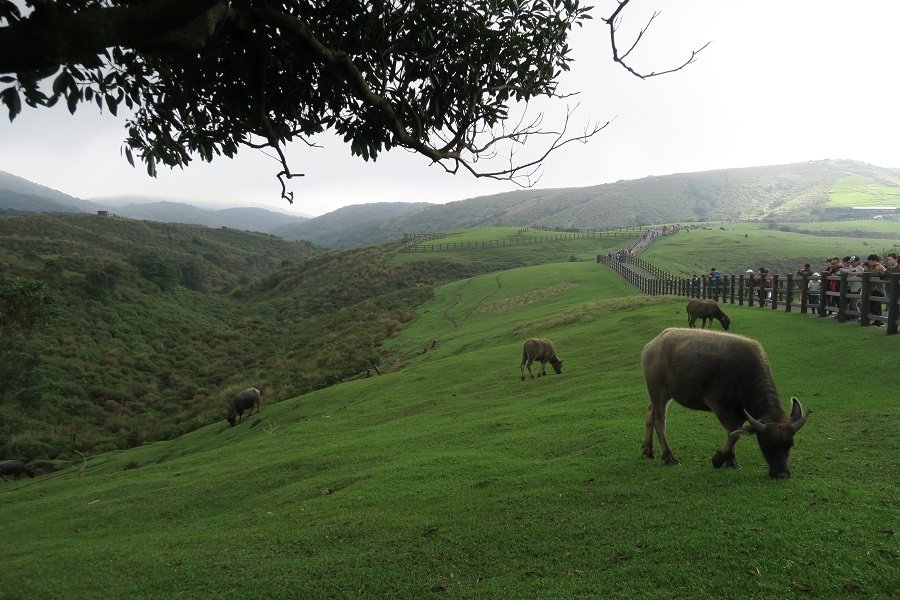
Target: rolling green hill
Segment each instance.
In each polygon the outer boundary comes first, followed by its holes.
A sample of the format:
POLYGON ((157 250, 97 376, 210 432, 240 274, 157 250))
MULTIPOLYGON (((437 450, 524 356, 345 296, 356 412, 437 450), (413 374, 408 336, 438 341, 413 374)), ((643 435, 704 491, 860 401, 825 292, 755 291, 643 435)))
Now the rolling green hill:
POLYGON ((669 412, 669 440, 683 464, 673 468, 639 458, 647 400, 639 366, 640 348, 665 327, 683 322, 684 300, 638 296, 609 270, 594 263, 549 264, 489 274, 444 285, 418 310, 415 322, 386 344, 404 367, 384 376, 345 383, 272 405, 233 429, 221 421, 174 440, 91 457, 86 466, 0 486, 0 522, 4 523, 0 588, 10 598, 512 598, 705 598, 891 597, 897 590, 897 544, 900 450, 896 436, 885 434, 900 416, 896 400, 895 339, 813 317, 732 307, 734 331, 756 337, 767 349, 782 398, 797 395, 813 412, 792 453, 793 479, 771 481, 752 438, 737 444, 743 470, 714 470, 708 461, 725 436, 712 415, 672 406, 669 412), (530 334, 552 338, 564 361, 564 374, 519 382, 520 343, 530 334), (824 376, 823 365, 846 363, 848 348, 858 349, 866 364, 863 378, 824 376), (422 342, 433 339, 437 345, 422 354, 422 342))
POLYGON ((434 285, 480 273, 538 263, 588 259, 611 248, 603 241, 584 240, 501 252, 464 252, 442 255, 399 255, 397 243, 339 252, 323 252, 306 243, 290 242, 270 235, 87 215, 32 215, 0 218, 0 271, 3 277, 24 277, 45 283, 54 302, 54 315, 21 350, 38 363, 13 373, 0 368, 0 457, 69 459, 74 456, 73 446, 87 452, 129 447, 160 439, 169 439, 221 419, 232 393, 251 386, 261 389, 268 404, 382 369, 392 368, 380 345, 412 319, 416 307, 432 296, 434 285))
POLYGON ((730 225, 726 227, 685 231, 656 241, 640 256, 673 275, 684 276, 707 273, 713 265, 724 274, 742 274, 749 268, 755 270, 764 266, 779 274, 794 274, 801 265, 809 263, 814 271, 821 270, 827 258, 837 256, 878 254, 883 256, 889 251, 897 251, 900 226, 895 222, 854 224, 848 221, 849 230, 838 230, 838 233, 851 233, 855 236, 822 235, 826 231, 845 226, 840 223, 825 223, 799 224, 784 231, 766 226, 751 224, 730 225))

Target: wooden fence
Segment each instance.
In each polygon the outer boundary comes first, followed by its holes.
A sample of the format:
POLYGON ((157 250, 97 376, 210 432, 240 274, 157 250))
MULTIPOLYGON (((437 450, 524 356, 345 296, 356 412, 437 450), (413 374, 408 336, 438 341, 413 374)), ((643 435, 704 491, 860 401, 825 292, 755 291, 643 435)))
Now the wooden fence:
POLYGON ((551 234, 538 236, 534 235, 517 235, 502 239, 462 242, 432 243, 434 244, 413 243, 409 240, 400 248, 400 252, 432 252, 471 249, 485 249, 543 243, 556 241, 580 239, 619 238, 631 238, 643 231, 640 227, 631 229, 603 230, 551 234))
POLYGON ((897 334, 900 317, 900 273, 895 273, 888 280, 882 281, 886 295, 877 294, 875 283, 880 281, 870 273, 865 273, 860 277, 852 277, 845 273, 838 276, 781 276, 773 274, 771 287, 759 285, 754 276, 724 276, 717 282, 705 276, 696 279, 673 276, 644 260, 637 258, 620 261, 598 254, 597 262, 609 266, 640 291, 653 295, 670 295, 695 298, 712 298, 719 302, 808 314, 835 318, 840 322, 858 322, 861 326, 883 323, 887 336, 897 334))

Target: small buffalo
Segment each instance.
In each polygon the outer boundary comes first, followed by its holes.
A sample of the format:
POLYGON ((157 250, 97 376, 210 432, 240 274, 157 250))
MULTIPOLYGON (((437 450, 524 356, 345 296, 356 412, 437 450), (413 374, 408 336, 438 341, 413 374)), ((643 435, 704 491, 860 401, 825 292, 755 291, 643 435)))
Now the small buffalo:
POLYGON ((260 406, 261 392, 255 388, 248 388, 236 394, 232 401, 226 418, 230 425, 234 426, 236 422, 241 422, 245 411, 247 411, 249 416, 253 411, 254 406, 259 411, 260 406))
POLYGON ((21 475, 26 474, 31 478, 35 477, 36 472, 34 468, 29 467, 20 461, 16 460, 7 460, 5 461, 0 461, 0 476, 4 479, 11 476, 18 480, 21 475))
POLYGON ((692 300, 687 305, 687 312, 689 316, 688 324, 690 328, 695 328, 695 323, 698 318, 702 319, 702 323, 701 328, 705 328, 708 319, 711 323, 713 319, 718 319, 724 330, 728 330, 730 325, 731 320, 721 309, 715 300, 709 299, 703 299, 701 300, 692 300))
POLYGON ((769 476, 776 478, 790 477, 788 462, 795 435, 806 423, 809 413, 804 413, 799 400, 792 398, 791 414, 785 413, 773 380, 767 356, 759 343, 748 338, 727 333, 681 328, 668 328, 646 345, 642 353, 642 367, 650 400, 647 412, 643 454, 647 458, 653 458, 653 430, 658 435, 662 460, 668 465, 678 464, 666 441, 666 419, 667 407, 671 399, 688 408, 713 412, 726 430, 726 443, 713 455, 712 464, 716 468, 726 465, 738 469, 734 448, 740 434, 754 434, 769 468, 769 476))
POLYGON ((562 362, 557 355, 552 343, 548 340, 537 338, 530 338, 524 342, 522 359, 520 367, 521 373, 521 380, 525 380, 524 374, 526 366, 532 379, 535 377, 530 368, 534 361, 540 361, 541 367, 538 377, 546 374, 545 366, 548 361, 558 375, 562 373, 562 362))

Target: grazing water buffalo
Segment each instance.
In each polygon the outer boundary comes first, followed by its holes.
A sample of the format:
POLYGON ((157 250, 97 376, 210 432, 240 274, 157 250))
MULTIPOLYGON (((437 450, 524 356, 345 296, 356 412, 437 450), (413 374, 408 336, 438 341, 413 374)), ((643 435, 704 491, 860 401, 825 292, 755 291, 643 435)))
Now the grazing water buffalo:
POLYGON ((0 476, 4 479, 10 476, 14 476, 17 480, 21 475, 26 474, 32 478, 34 477, 36 472, 34 468, 29 467, 20 461, 16 460, 8 460, 4 461, 0 461, 0 476))
POLYGON ((548 361, 558 375, 562 373, 562 361, 559 359, 551 342, 547 340, 538 338, 530 338, 524 342, 522 359, 520 367, 521 373, 521 380, 525 380, 524 374, 526 366, 532 379, 535 377, 530 368, 534 361, 539 361, 541 365, 541 369, 537 376, 546 375, 545 366, 548 361))
POLYGON ((713 412, 727 432, 726 442, 713 456, 712 463, 717 469, 724 464, 733 468, 739 468, 733 448, 741 434, 755 434, 762 453, 769 466, 769 475, 778 478, 789 477, 788 459, 794 436, 806 423, 809 413, 804 414, 800 402, 793 397, 790 416, 783 409, 771 374, 769 362, 761 345, 753 340, 732 334, 692 329, 668 328, 646 345, 642 354, 642 367, 650 399, 647 413, 643 455, 653 459, 653 428, 658 436, 663 460, 668 466, 678 464, 666 441, 666 410, 671 399, 688 408, 713 412))
POLYGON ((695 328, 695 323, 698 318, 702 319, 702 323, 701 328, 705 328, 708 320, 718 319, 724 330, 728 330, 730 325, 731 320, 720 308, 716 301, 711 299, 703 299, 701 300, 692 300, 687 305, 687 312, 689 316, 688 326, 692 328, 695 328))
POLYGON ((235 395, 233 399, 226 418, 230 425, 234 426, 238 417, 240 417, 239 423, 242 420, 244 412, 248 410, 248 415, 252 413, 254 406, 259 412, 261 393, 257 388, 248 388, 235 395))

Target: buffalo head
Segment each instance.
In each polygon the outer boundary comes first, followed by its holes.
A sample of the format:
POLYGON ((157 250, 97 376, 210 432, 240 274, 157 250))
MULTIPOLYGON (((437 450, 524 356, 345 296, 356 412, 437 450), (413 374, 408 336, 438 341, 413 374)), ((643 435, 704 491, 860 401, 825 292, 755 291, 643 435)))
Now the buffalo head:
POLYGON ((755 434, 762 453, 769 466, 769 476, 775 478, 790 478, 790 472, 788 465, 789 454, 794 443, 793 437, 806 423, 809 413, 803 413, 802 407, 798 399, 792 397, 792 409, 789 422, 785 423, 777 422, 762 422, 755 419, 745 410, 743 411, 749 423, 735 433, 746 433, 755 434))
POLYGON ((728 316, 723 316, 720 322, 724 330, 728 330, 730 326, 731 320, 728 316))
POLYGON ((552 366, 556 374, 561 374, 562 372, 562 364, 563 364, 561 360, 557 359, 556 361, 552 362, 551 363, 551 367, 552 366))

